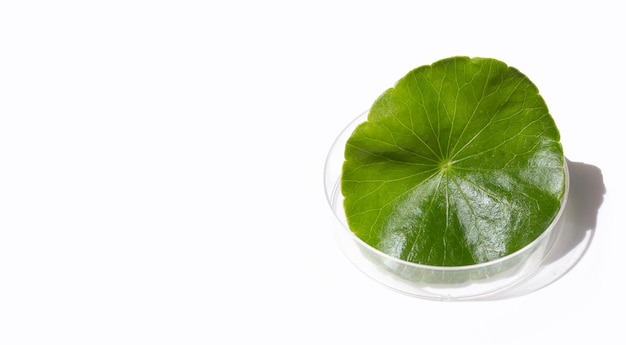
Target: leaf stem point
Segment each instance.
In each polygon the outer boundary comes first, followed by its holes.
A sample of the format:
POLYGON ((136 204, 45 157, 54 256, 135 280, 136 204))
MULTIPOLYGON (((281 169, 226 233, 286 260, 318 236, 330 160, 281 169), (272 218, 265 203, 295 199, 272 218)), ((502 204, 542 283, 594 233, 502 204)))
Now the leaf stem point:
POLYGON ((439 167, 441 172, 444 173, 451 171, 453 167, 453 162, 449 159, 444 159, 440 162, 439 167))

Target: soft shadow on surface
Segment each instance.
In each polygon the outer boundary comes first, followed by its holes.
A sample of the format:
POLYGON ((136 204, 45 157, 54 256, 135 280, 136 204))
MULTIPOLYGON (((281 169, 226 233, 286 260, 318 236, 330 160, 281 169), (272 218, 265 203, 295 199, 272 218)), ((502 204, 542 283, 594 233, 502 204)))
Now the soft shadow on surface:
POLYGON ((598 167, 580 162, 572 162, 567 160, 570 178, 569 195, 563 216, 563 225, 551 251, 537 271, 531 276, 519 284, 503 292, 484 298, 488 300, 499 300, 521 296, 541 289, 551 284, 559 279, 572 269, 584 255, 591 242, 596 230, 597 215, 606 191, 601 171, 598 167))

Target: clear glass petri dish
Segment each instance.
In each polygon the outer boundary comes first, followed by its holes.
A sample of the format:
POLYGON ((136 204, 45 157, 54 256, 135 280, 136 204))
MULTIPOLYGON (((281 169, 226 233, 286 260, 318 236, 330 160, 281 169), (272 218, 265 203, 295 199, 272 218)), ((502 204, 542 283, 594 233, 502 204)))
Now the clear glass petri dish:
POLYGON ((340 185, 345 145, 355 128, 367 119, 367 111, 354 119, 339 135, 331 146, 325 163, 324 174, 324 186, 328 203, 336 218, 332 232, 342 252, 355 266, 371 278, 396 291, 420 298, 446 301, 483 299, 511 288, 528 279, 540 266, 550 252, 563 225, 563 215, 569 192, 569 173, 565 159, 566 189, 558 214, 548 228, 536 239, 525 247, 516 252, 496 260, 480 264, 464 266, 431 266, 412 263, 388 255, 372 247, 361 240, 349 229, 345 215, 340 185))

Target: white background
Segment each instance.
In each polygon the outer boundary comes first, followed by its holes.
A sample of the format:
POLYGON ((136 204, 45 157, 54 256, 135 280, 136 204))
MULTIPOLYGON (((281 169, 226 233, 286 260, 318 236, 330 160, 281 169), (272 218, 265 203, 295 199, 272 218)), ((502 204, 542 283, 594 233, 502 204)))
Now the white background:
POLYGON ((625 94, 624 11, 617 1, 465 1, 314 1, 5 1, 0 4, 0 344, 279 344, 376 343, 555 344, 586 343, 623 344, 624 275, 626 233, 616 215, 625 213, 619 201, 626 192, 622 168, 624 100, 625 94), (408 70, 453 55, 494 57, 519 69, 539 87, 561 132, 566 157, 580 166, 574 185, 578 210, 569 220, 578 231, 562 247, 561 255, 574 263, 559 268, 532 292, 486 301, 448 303, 422 300, 396 293, 362 274, 341 253, 331 234, 334 219, 324 195, 323 170, 328 149, 339 132, 408 70))

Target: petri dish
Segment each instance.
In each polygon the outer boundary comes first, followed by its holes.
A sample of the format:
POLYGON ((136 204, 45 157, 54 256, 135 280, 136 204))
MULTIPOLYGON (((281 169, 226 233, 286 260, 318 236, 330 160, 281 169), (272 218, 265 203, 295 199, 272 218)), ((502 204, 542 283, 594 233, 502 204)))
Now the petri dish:
POLYGON ((367 120, 368 110, 358 116, 340 132, 329 150, 324 169, 324 185, 327 201, 335 217, 332 230, 335 239, 344 255, 361 271, 376 281, 398 292, 425 299, 446 301, 477 300, 505 291, 525 281, 538 269, 550 252, 563 225, 563 212, 567 202, 570 181, 567 160, 564 160, 566 188, 559 211, 553 221, 538 238, 520 250, 499 259, 475 265, 459 266, 432 266, 413 263, 390 256, 372 247, 360 239, 349 229, 345 215, 340 185, 345 145, 355 128, 361 123, 367 120))

